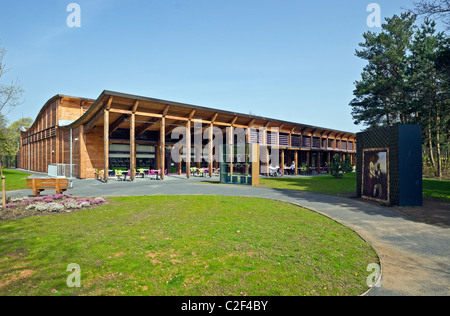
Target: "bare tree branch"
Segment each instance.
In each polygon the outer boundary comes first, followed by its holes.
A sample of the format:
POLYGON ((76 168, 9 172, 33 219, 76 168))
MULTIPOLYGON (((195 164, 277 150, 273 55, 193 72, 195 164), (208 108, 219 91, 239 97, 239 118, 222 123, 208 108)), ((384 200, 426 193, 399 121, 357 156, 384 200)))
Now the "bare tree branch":
MULTIPOLYGON (((18 79, 15 81, 13 81, 9 84, 0 84, 0 115, 6 115, 10 113, 14 108, 23 103, 22 96, 24 91, 21 84, 18 79), (6 111, 6 113, 3 112, 6 111)), ((6 50, 0 47, 0 79, 7 73, 9 69, 7 69, 5 62, 4 64, 4 59, 6 55, 6 50)))
POLYGON ((430 18, 435 17, 442 20, 449 31, 450 29, 450 0, 422 0, 414 2, 415 8, 413 12, 418 15, 422 15, 426 16, 430 18))

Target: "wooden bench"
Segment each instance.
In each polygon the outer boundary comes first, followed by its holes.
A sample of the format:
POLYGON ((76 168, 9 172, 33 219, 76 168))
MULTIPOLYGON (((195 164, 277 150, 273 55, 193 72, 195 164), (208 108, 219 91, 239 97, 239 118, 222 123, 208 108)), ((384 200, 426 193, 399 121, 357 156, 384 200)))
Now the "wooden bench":
POLYGON ((63 179, 47 178, 45 179, 27 179, 27 187, 33 190, 33 196, 37 197, 38 195, 39 197, 41 192, 47 189, 52 189, 56 190, 56 194, 61 194, 69 189, 72 189, 72 187, 69 187, 69 183, 68 179, 63 179))

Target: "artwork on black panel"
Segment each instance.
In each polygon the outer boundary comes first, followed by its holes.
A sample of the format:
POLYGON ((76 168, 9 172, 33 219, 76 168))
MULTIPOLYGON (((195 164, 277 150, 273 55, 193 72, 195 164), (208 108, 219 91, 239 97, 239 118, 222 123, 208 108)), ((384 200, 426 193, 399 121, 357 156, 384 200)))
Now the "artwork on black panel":
POLYGON ((386 148, 376 148, 374 149, 367 149, 363 151, 363 167, 362 196, 366 198, 389 203, 389 150, 386 148))

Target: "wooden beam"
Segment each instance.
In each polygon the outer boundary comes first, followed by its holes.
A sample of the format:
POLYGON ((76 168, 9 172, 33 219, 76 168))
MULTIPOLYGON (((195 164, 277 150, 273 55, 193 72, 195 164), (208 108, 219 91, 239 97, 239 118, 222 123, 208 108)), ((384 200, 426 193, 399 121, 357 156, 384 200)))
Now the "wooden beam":
POLYGON ((136 100, 131 110, 133 113, 137 113, 136 112, 139 106, 139 100, 136 100))
POLYGON ((165 116, 166 116, 170 108, 170 107, 168 104, 163 111, 162 115, 165 116))
POLYGON ((217 120, 219 113, 215 113, 215 114, 211 120, 211 123, 213 123, 217 120))
POLYGON ((190 122, 190 119, 191 121, 196 112, 196 110, 192 110, 188 118, 190 122))
POLYGON ((108 112, 111 108, 113 100, 113 99, 112 95, 108 100, 106 107, 106 110, 108 110, 108 112))
MULTIPOLYGON (((178 126, 173 126, 169 128, 166 128, 166 136, 167 136, 172 133, 175 128, 180 127, 182 126, 180 125, 178 126)), ((183 123, 180 121, 178 121, 173 124, 173 125, 177 125, 183 123)))
POLYGON ((153 123, 155 123, 155 119, 152 119, 137 128, 136 131, 136 137, 138 137, 145 133, 152 125, 153 127, 153 123))
POLYGON ((214 125, 222 126, 226 126, 230 127, 232 125, 229 123, 219 122, 215 121, 217 122, 214 122, 214 125))
POLYGON ((124 114, 122 116, 110 125, 109 132, 111 136, 120 126, 123 122, 125 122, 128 117, 128 115, 124 114))
MULTIPOLYGON (((157 118, 161 118, 162 116, 161 114, 145 112, 141 112, 137 111, 135 113, 137 116, 152 117, 157 118)), ((112 113, 126 114, 129 115, 133 114, 133 112, 131 110, 127 110, 111 108, 110 111, 112 113)))
POLYGON ((104 114, 104 108, 101 108, 98 113, 94 116, 94 118, 89 121, 85 126, 85 133, 87 133, 91 131, 104 114))
POLYGON ((236 122, 238 118, 238 116, 237 116, 232 120, 231 124, 233 127, 236 122))

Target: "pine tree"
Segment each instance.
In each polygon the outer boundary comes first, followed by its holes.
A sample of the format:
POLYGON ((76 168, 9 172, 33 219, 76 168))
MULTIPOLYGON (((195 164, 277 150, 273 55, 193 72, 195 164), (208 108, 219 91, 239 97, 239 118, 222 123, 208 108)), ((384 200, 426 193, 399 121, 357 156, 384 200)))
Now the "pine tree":
POLYGON ((402 13, 400 17, 395 15, 391 18, 386 18, 386 22, 382 26, 382 30, 379 34, 372 32, 368 32, 363 35, 365 42, 358 45, 363 49, 356 51, 356 55, 368 62, 361 75, 362 79, 355 82, 354 98, 350 103, 355 124, 364 124, 370 128, 382 125, 391 125, 397 123, 408 123, 411 119, 412 112, 410 106, 410 98, 411 88, 408 75, 408 54, 414 29, 415 16, 409 13, 402 13))

